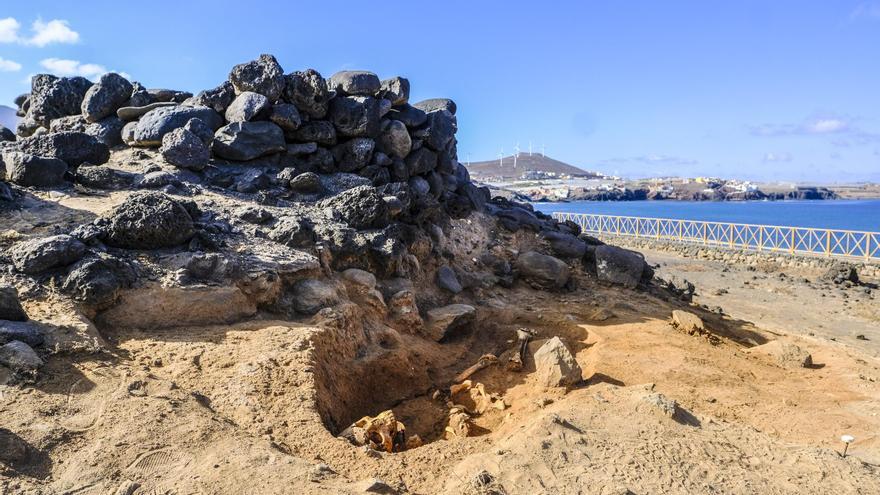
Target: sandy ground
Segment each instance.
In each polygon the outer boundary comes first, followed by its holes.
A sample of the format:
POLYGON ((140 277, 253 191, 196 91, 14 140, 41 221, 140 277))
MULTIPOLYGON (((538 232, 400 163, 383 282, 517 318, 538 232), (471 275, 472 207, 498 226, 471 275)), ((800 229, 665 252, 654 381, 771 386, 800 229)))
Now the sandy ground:
MULTIPOLYGON (((441 351, 460 359, 441 364, 436 348, 421 349, 438 368, 427 370, 440 381, 485 350, 505 347, 514 328, 526 325, 539 331, 532 352, 547 338, 558 334, 576 354, 587 381, 569 392, 539 388, 530 375, 534 364, 517 373, 493 366, 472 377, 503 398, 508 407, 477 418, 480 436, 447 441, 431 437, 444 408, 424 395, 399 403, 396 409, 403 421, 431 441, 424 447, 396 454, 375 453, 334 438, 316 413, 315 350, 311 340, 320 331, 306 323, 260 320, 235 325, 148 331, 104 329, 112 353, 101 359, 53 359, 34 388, 6 388, 0 412, 0 425, 16 432, 38 451, 42 461, 1 479, 4 493, 110 493, 129 482, 139 483, 139 493, 293 493, 360 493, 358 482, 375 476, 416 493, 463 493, 477 471, 490 471, 509 493, 680 493, 878 493, 880 485, 876 464, 880 461, 880 402, 880 369, 876 359, 842 344, 792 335, 778 336, 739 319, 697 310, 720 343, 678 331, 667 322, 673 305, 648 295, 593 285, 562 296, 522 289, 486 293, 478 333, 441 351), (737 342, 776 338, 797 342, 810 351, 817 366, 790 370, 737 342), (681 405, 674 417, 663 415, 651 400, 658 392, 681 405), (846 459, 837 454, 843 433, 857 437, 846 459)), ((339 372, 358 372, 355 366, 339 372)))
MULTIPOLYGON (((880 290, 867 287, 845 287, 821 282, 823 269, 806 267, 781 267, 772 262, 761 263, 754 269, 718 261, 692 260, 661 251, 642 249, 649 263, 659 265, 658 275, 662 277, 677 274, 694 283, 697 288, 695 302, 711 307, 720 307, 731 316, 753 322, 766 330, 834 341, 857 349, 875 357, 880 355, 880 290)), ((875 285, 879 282, 869 278, 862 281, 875 285)))
MULTIPOLYGON (((632 291, 600 284, 580 273, 574 292, 539 292, 525 286, 478 288, 446 300, 477 307, 477 322, 470 332, 442 344, 420 338, 388 320, 379 305, 369 303, 354 293, 329 313, 291 321, 267 314, 229 325, 201 325, 140 329, 114 325, 97 328, 106 350, 99 354, 63 353, 51 356, 35 384, 0 386, 0 427, 8 431, 0 440, 20 446, 19 459, 0 466, 0 494, 253 494, 364 493, 377 477, 401 493, 620 494, 765 493, 880 494, 880 372, 877 295, 860 287, 842 289, 817 283, 819 273, 765 265, 754 271, 647 251, 648 260, 659 265, 659 276, 678 274, 697 284, 695 305, 671 300, 658 291, 632 291), (521 372, 494 364, 471 377, 505 405, 474 417, 472 437, 443 440, 448 412, 446 392, 454 376, 488 352, 504 361, 521 326, 537 332, 521 372), (389 409, 426 445, 402 452, 386 453, 355 446, 336 435, 348 422, 389 409), (583 369, 583 381, 569 390, 538 386, 532 354, 549 338, 561 337, 583 369), (776 340, 796 344, 812 354, 812 367, 785 367, 759 345, 776 340), (674 309, 690 310, 704 319, 707 335, 691 335, 672 327, 669 319, 674 309), (480 471, 488 472, 503 492, 472 483, 480 471), (841 456, 843 434, 855 436, 847 457, 841 456)), ((8 221, 35 230, 50 230, 59 222, 81 222, 103 207, 101 198, 61 201, 67 213, 47 203, 45 213, 27 212, 8 221)), ((73 310, 50 301, 26 301, 27 312, 36 320, 57 320, 73 310)), ((195 296, 181 290, 179 309, 206 301, 204 289, 195 296)), ((194 306, 188 315, 162 315, 165 320, 202 314, 206 309, 194 306)))

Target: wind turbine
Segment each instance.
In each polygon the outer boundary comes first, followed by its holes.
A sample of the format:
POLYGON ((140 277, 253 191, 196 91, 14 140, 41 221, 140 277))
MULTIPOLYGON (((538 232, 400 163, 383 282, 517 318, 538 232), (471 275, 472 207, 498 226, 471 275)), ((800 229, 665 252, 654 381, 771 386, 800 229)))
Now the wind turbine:
POLYGON ((499 162, 500 160, 499 167, 502 168, 503 168, 503 148, 502 148, 499 154, 499 162))
POLYGON ((529 155, 531 158, 532 154, 532 143, 530 139, 529 144, 529 155))
POLYGON ((519 145, 518 141, 515 146, 514 161, 514 168, 516 168, 517 164, 517 160, 520 152, 519 145))
POLYGON ((542 142, 542 153, 541 151, 542 157, 545 157, 545 146, 542 142))

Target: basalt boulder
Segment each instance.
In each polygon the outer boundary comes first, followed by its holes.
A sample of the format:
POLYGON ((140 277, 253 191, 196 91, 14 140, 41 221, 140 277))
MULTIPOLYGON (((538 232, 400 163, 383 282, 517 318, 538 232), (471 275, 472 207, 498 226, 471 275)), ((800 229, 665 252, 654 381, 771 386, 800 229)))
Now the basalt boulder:
POLYGON ((122 289, 130 287, 136 279, 136 272, 129 263, 107 255, 102 255, 99 257, 83 259, 72 267, 62 285, 62 290, 79 301, 94 305, 105 306, 115 301, 122 289))
POLYGON ((99 78, 98 82, 92 85, 85 94, 81 104, 81 112, 86 121, 94 123, 112 115, 129 100, 132 94, 133 86, 128 80, 118 74, 110 72, 103 75, 99 78))
POLYGON ((453 138, 456 131, 456 124, 454 115, 446 110, 438 110, 428 114, 428 120, 427 135, 424 141, 426 146, 436 151, 440 151, 444 150, 453 138))
POLYGON ((29 137, 18 141, 14 145, 16 150, 40 157, 56 158, 64 162, 71 167, 76 167, 86 162, 95 165, 106 163, 109 159, 110 155, 109 147, 95 137, 82 132, 60 132, 29 137))
POLYGON ((248 161, 267 155, 286 151, 286 145, 283 131, 276 124, 266 121, 258 121, 256 122, 235 122, 228 124, 217 131, 212 146, 212 151, 218 157, 235 161, 248 161))
POLYGON ((640 253, 609 245, 601 245, 596 247, 594 251, 597 277, 601 280, 634 289, 642 280, 649 280, 653 274, 651 270, 640 253))
POLYGON ((8 285, 0 285, 0 320, 13 321, 28 321, 28 316, 21 304, 18 292, 16 288, 8 285))
POLYGON ((66 116, 79 114, 81 110, 81 104, 86 93, 92 85, 90 81, 82 77, 61 78, 47 74, 39 74, 31 78, 31 91, 28 103, 27 117, 37 124, 48 128, 51 120, 66 116))
POLYGON ((377 94, 381 87, 381 83, 377 75, 371 72, 365 71, 341 71, 336 73, 329 79, 328 84, 329 89, 335 91, 340 95, 367 96, 372 96, 377 94))
POLYGON ((395 158, 404 159, 410 153, 412 145, 412 139, 404 123, 397 120, 391 120, 381 134, 379 138, 379 142, 382 150, 390 156, 395 158))
POLYGON ((362 168, 369 164, 372 157, 375 146, 375 142, 371 139, 367 138, 355 138, 333 147, 332 152, 339 171, 344 172, 351 172, 362 168))
POLYGON ((520 277, 524 279, 532 285, 540 288, 557 289, 564 287, 567 283, 570 277, 570 270, 567 264, 558 258, 533 251, 529 251, 519 255, 516 261, 515 266, 519 273, 520 277))
POLYGON ((0 142, 15 141, 16 139, 15 133, 11 130, 4 126, 0 125, 0 142))
POLYGON ((77 239, 68 235, 57 235, 19 242, 13 246, 10 253, 13 265, 17 271, 29 274, 37 274, 72 264, 83 257, 87 249, 85 245, 77 239))
POLYGON ((195 107, 202 106, 211 108, 219 114, 223 114, 234 100, 236 95, 235 90, 231 82, 227 81, 212 89, 203 91, 183 102, 188 105, 195 107))
POLYGON ((426 174, 436 168, 437 164, 437 154, 426 148, 420 148, 408 154, 405 160, 410 176, 426 174))
POLYGON ((180 105, 172 107, 163 107, 152 110, 141 117, 134 129, 133 142, 135 146, 160 147, 164 135, 178 128, 184 127, 190 119, 196 118, 201 120, 212 129, 216 131, 223 123, 223 117, 212 108, 204 107, 189 107, 180 105))
POLYGON ((88 187, 107 190, 116 190, 131 187, 135 179, 135 174, 128 172, 107 167, 108 166, 84 166, 77 167, 74 181, 88 187))
POLYGON ((106 215, 105 240, 106 244, 115 247, 130 249, 155 249, 177 246, 189 240, 196 233, 192 218, 185 207, 165 194, 154 192, 145 192, 132 195, 106 215))
POLYGON ((272 106, 268 114, 269 120, 282 128, 283 131, 290 132, 297 130, 303 121, 296 106, 292 104, 277 104, 272 106))
POLYGON ((0 156, 0 160, 5 166, 5 180, 26 187, 51 187, 60 185, 64 183, 64 175, 68 169, 67 163, 56 158, 37 156, 26 153, 11 151, 13 152, 3 152, 0 156))
POLYGON ((382 196, 378 192, 375 187, 367 186, 358 186, 340 193, 317 204, 318 208, 327 208, 331 210, 335 218, 353 228, 359 230, 385 227, 389 221, 387 208, 382 196))
POLYGON ((321 119, 326 115, 329 103, 333 93, 329 91, 326 83, 321 74, 311 68, 305 71, 292 73, 285 76, 284 99, 293 104, 303 113, 314 119, 321 119))
POLYGON ((445 98, 434 98, 421 101, 413 104, 414 107, 428 113, 437 112, 435 111, 445 110, 449 112, 453 115, 456 113, 457 107, 453 100, 445 98))
POLYGON ((294 141, 301 143, 314 142, 326 146, 334 146, 337 142, 337 134, 336 129, 331 122, 321 120, 304 122, 297 130, 287 133, 288 138, 294 141))
POLYGON ((390 118, 398 120, 404 123, 409 128, 417 128, 423 125, 427 120, 427 115, 425 111, 405 103, 405 105, 395 106, 389 114, 390 118))
POLYGON ((410 92, 410 84, 408 79, 396 75, 395 77, 383 80, 380 85, 380 95, 391 102, 395 106, 408 103, 410 92))
POLYGON ((210 158, 210 150, 198 136, 184 128, 178 128, 168 133, 163 136, 160 151, 166 162, 175 166, 198 171, 204 169, 208 163, 210 158))
POLYGON ((261 94, 249 91, 244 91, 239 94, 228 107, 225 112, 225 117, 228 122, 245 122, 255 120, 259 117, 268 115, 271 103, 267 97, 261 94))
POLYGON ((234 66, 229 75, 229 80, 233 86, 237 95, 247 91, 258 93, 266 97, 269 101, 274 102, 280 98, 285 86, 285 80, 283 70, 273 55, 262 54, 255 60, 234 66))
POLYGON ((351 96, 349 97, 338 97, 331 100, 327 119, 332 122, 336 129, 338 134, 349 137, 375 137, 380 131, 380 114, 379 101, 373 97, 351 96))

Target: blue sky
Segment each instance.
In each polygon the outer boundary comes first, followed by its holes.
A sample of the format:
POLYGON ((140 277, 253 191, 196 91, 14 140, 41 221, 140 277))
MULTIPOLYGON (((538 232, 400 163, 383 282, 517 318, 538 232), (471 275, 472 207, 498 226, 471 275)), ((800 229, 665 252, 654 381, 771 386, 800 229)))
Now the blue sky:
POLYGON ((378 4, 359 2, 212 2, 4 1, 0 10, 0 102, 7 104, 26 89, 29 74, 48 72, 94 76, 106 70, 123 72, 148 86, 195 90, 212 87, 224 80, 231 66, 265 53, 274 53, 287 72, 312 67, 327 76, 340 69, 369 69, 384 77, 400 74, 411 79, 414 99, 447 95, 458 103, 460 161, 496 158, 501 150, 510 155, 518 141, 521 150, 545 148, 548 155, 585 168, 626 175, 716 175, 769 180, 833 181, 880 180, 880 1, 731 1, 525 2, 463 1, 378 4))

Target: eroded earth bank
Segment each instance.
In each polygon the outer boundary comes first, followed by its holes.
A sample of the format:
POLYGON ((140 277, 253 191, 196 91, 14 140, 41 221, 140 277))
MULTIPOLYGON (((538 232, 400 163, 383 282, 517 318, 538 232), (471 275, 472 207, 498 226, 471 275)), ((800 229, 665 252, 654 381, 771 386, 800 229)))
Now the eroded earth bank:
POLYGON ((456 157, 456 104, 444 98, 409 104, 409 81, 352 70, 325 79, 313 70, 285 74, 272 56, 234 67, 225 83, 196 95, 142 87, 111 74, 97 82, 37 75, 31 92, 18 100, 23 120, 16 133, 1 131, 0 258, 0 494, 503 493, 879 493, 880 367, 875 356, 854 345, 763 325, 738 307, 736 316, 698 303, 702 288, 681 279, 673 264, 653 267, 639 254, 582 234, 575 224, 561 223, 474 186, 456 157), (855 437, 844 457, 841 434, 855 437))

